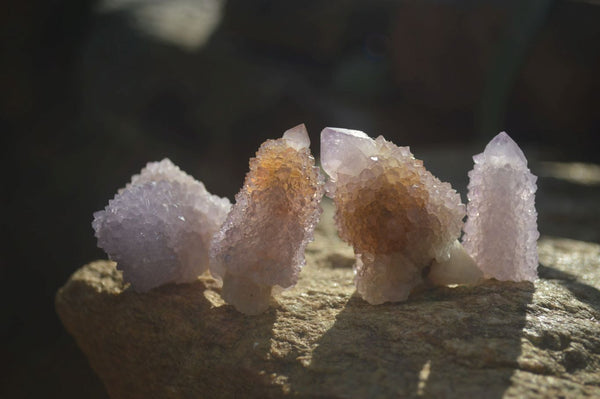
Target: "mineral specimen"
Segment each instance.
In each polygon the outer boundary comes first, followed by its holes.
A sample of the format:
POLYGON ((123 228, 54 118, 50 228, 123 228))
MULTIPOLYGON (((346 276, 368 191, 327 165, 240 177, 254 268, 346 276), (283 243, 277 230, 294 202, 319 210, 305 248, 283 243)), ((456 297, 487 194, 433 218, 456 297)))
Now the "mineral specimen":
POLYGON ((146 291, 163 284, 171 282, 179 283, 192 281, 209 268, 209 248, 212 237, 224 220, 231 206, 229 200, 212 195, 205 189, 204 185, 182 171, 169 160, 165 159, 160 162, 148 163, 139 175, 134 175, 130 183, 119 191, 104 210, 94 213, 94 220, 92 224, 98 240, 98 246, 104 249, 111 259, 117 262, 117 268, 123 271, 123 278, 137 291, 146 291))
POLYGON ((450 251, 450 255, 449 259, 440 261, 434 260, 431 265, 427 278, 434 285, 469 284, 474 284, 480 282, 483 278, 483 274, 477 266, 472 258, 466 251, 459 241, 455 240, 450 251))
MULTIPOLYGON (((321 163, 330 180, 326 185, 327 194, 334 199, 336 210, 335 218, 340 237, 353 246, 356 255, 355 272, 355 281, 358 293, 371 304, 406 300, 412 290, 423 282, 423 276, 435 260, 437 269, 443 268, 453 254, 464 254, 457 240, 460 234, 465 210, 458 193, 447 183, 443 183, 426 170, 421 161, 414 158, 408 147, 398 147, 381 136, 374 140, 362 132, 336 128, 325 128, 321 135, 321 163)), ((460 263, 461 274, 473 280, 473 262, 460 263)), ((445 283, 447 278, 438 272, 436 279, 445 283)))
POLYGON ((537 228, 537 214, 535 207, 536 178, 527 167, 527 160, 519 147, 504 131, 490 141, 483 153, 474 156, 474 168, 469 173, 468 197, 469 201, 467 208, 468 219, 464 227, 465 234, 463 238, 464 247, 473 258, 486 276, 500 280, 531 281, 536 280, 538 263, 537 242, 539 235, 537 228))
POLYGON ((319 204, 323 193, 321 176, 309 149, 310 142, 304 125, 300 125, 285 132, 282 138, 275 140, 268 140, 260 146, 255 158, 250 159, 250 168, 241 191, 236 195, 236 202, 220 230, 215 236, 211 252, 211 273, 223 279, 222 298, 245 314, 257 314, 267 310, 273 287, 287 288, 296 284, 300 270, 305 263, 304 254, 305 247, 311 239, 321 212, 319 204))

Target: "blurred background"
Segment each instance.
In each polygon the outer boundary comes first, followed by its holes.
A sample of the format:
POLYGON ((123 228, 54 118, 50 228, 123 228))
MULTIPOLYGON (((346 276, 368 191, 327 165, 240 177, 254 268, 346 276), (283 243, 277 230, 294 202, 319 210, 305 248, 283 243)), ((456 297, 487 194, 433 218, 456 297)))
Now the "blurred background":
POLYGON ((4 165, 0 316, 1 350, 0 397, 107 398, 104 388, 58 320, 52 305, 56 291, 80 265, 106 256, 97 248, 91 227, 92 216, 146 163, 167 157, 205 184, 210 192, 233 199, 247 171, 248 160, 265 139, 280 137, 284 130, 303 122, 308 127, 315 156, 319 153, 319 132, 326 126, 348 127, 383 136, 400 145, 408 145, 433 173, 454 184, 466 200, 467 172, 472 168, 472 159, 496 133, 505 129, 524 149, 533 172, 539 175, 540 233, 600 243, 600 1, 532 0, 528 1, 254 0, 26 0, 4 5, 0 18, 2 55, 0 61, 0 119, 4 165))

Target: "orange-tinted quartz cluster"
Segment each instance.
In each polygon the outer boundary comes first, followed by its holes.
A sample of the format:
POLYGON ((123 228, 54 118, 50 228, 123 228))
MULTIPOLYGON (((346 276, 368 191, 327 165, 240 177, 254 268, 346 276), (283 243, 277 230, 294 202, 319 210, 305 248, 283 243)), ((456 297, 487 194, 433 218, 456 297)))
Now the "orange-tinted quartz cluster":
POLYGON ((448 260, 453 246, 461 231, 465 209, 457 192, 447 183, 442 182, 427 171, 420 160, 415 159, 407 147, 399 147, 381 137, 374 140, 360 132, 328 128, 323 131, 321 138, 321 163, 331 179, 327 186, 328 195, 332 197, 336 206, 335 218, 340 237, 353 246, 357 257, 355 268, 357 289, 364 299, 373 304, 405 300, 413 288, 422 283, 424 271, 434 260, 441 262, 448 260), (336 146, 335 152, 331 149, 332 145, 336 146))
POLYGON ((305 263, 304 250, 310 240, 321 213, 319 203, 323 193, 321 176, 310 153, 308 136, 303 125, 286 132, 281 139, 265 141, 259 149, 255 158, 250 159, 250 168, 243 187, 236 197, 236 203, 213 242, 211 272, 223 279, 223 298, 242 312, 250 314, 260 313, 267 308, 273 285, 285 288, 295 285, 300 271, 305 263))

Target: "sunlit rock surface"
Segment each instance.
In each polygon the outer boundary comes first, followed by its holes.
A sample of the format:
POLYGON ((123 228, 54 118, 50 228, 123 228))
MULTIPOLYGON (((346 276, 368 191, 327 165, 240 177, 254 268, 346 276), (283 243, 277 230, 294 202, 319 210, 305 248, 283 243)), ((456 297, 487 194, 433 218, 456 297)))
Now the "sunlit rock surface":
MULTIPOLYGON (((461 231, 465 209, 457 192, 447 183, 442 182, 427 171, 420 160, 415 159, 408 147, 398 147, 381 136, 374 140, 362 132, 336 128, 325 128, 321 135, 321 164, 331 179, 326 186, 328 195, 333 198, 336 208, 335 220, 341 238, 353 246, 356 254, 356 289, 366 301, 373 304, 406 300, 413 289, 423 282, 423 276, 433 261, 445 262, 449 259, 461 231)), ((465 269, 473 265, 465 264, 465 269)))
POLYGON ((173 282, 179 283, 193 281, 208 268, 210 241, 224 220, 231 206, 228 199, 212 195, 206 190, 203 184, 182 171, 169 160, 165 159, 160 162, 149 163, 139 174, 133 176, 131 182, 117 193, 104 210, 95 213, 93 225, 99 245, 117 264, 117 268, 123 271, 123 278, 137 291, 145 291, 166 283, 173 282))
POLYGON ((73 335, 112 399, 153 398, 329 398, 333 399, 394 398, 505 398, 600 398, 600 244, 547 237, 539 241, 540 278, 533 283, 488 280, 474 286, 437 287, 413 295, 408 302, 372 306, 356 296, 352 268, 354 257, 351 249, 337 237, 330 200, 323 199, 324 214, 306 251, 307 263, 296 286, 277 295, 270 310, 251 318, 224 304, 219 286, 206 274, 192 284, 167 285, 143 294, 128 290, 112 261, 93 262, 77 270, 56 296, 56 309, 67 330, 73 335))
POLYGON ((500 280, 524 281, 534 281, 537 277, 538 256, 536 243, 539 236, 537 228, 537 213, 535 207, 536 178, 527 167, 527 160, 519 147, 504 131, 490 141, 483 153, 474 156, 474 168, 469 174, 467 220, 464 227, 463 245, 486 276, 500 280))
POLYGON ((216 276, 223 279, 222 297, 244 314, 257 314, 268 308, 273 287, 289 288, 297 282, 299 272, 305 263, 304 250, 311 240, 321 212, 319 204, 323 193, 321 176, 309 149, 310 142, 304 124, 284 132, 282 139, 268 140, 260 146, 255 158, 250 159, 250 168, 241 191, 236 195, 236 202, 213 242, 211 272, 216 276))

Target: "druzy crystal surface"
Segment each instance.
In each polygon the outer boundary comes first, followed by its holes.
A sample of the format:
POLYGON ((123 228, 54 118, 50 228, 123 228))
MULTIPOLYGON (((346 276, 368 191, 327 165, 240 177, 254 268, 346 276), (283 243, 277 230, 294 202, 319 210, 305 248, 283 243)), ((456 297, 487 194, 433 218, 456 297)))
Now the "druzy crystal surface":
POLYGON ((319 203, 323 193, 321 176, 309 149, 310 142, 304 124, 284 132, 282 139, 268 140, 260 146, 255 158, 250 159, 250 170, 246 176, 243 188, 236 196, 236 202, 222 227, 215 237, 211 252, 211 274, 223 279, 222 298, 245 314, 257 314, 267 309, 273 287, 287 288, 296 284, 300 270, 305 263, 304 254, 305 247, 311 240, 321 212, 319 203))
POLYGON ((334 199, 336 210, 335 219, 340 237, 353 246, 356 255, 355 272, 355 281, 359 294, 368 302, 374 304, 406 300, 411 291, 423 281, 423 275, 434 261, 443 264, 449 260, 461 231, 465 209, 457 192, 447 183, 442 182, 427 171, 420 160, 415 159, 408 147, 398 147, 381 136, 374 140, 361 131, 333 128, 325 128, 321 135, 321 163, 330 180, 326 185, 327 194, 334 199))
POLYGON ((468 218, 464 228, 463 245, 486 276, 500 280, 524 281, 532 281, 536 279, 538 262, 537 241, 539 234, 537 228, 537 214, 535 207, 536 177, 528 170, 527 161, 519 146, 503 131, 493 138, 482 153, 474 156, 474 168, 469 173, 468 197, 469 201, 467 208, 468 218))
POLYGON ((224 220, 231 206, 229 200, 210 194, 202 183, 182 171, 169 160, 165 159, 160 162, 148 163, 141 173, 133 176, 131 182, 117 193, 104 210, 94 213, 93 227, 98 241, 98 246, 104 249, 111 259, 117 262, 117 268, 123 271, 123 279, 130 284, 134 290, 142 292, 169 282, 179 283, 193 281, 209 267, 209 249, 212 238, 224 220))

